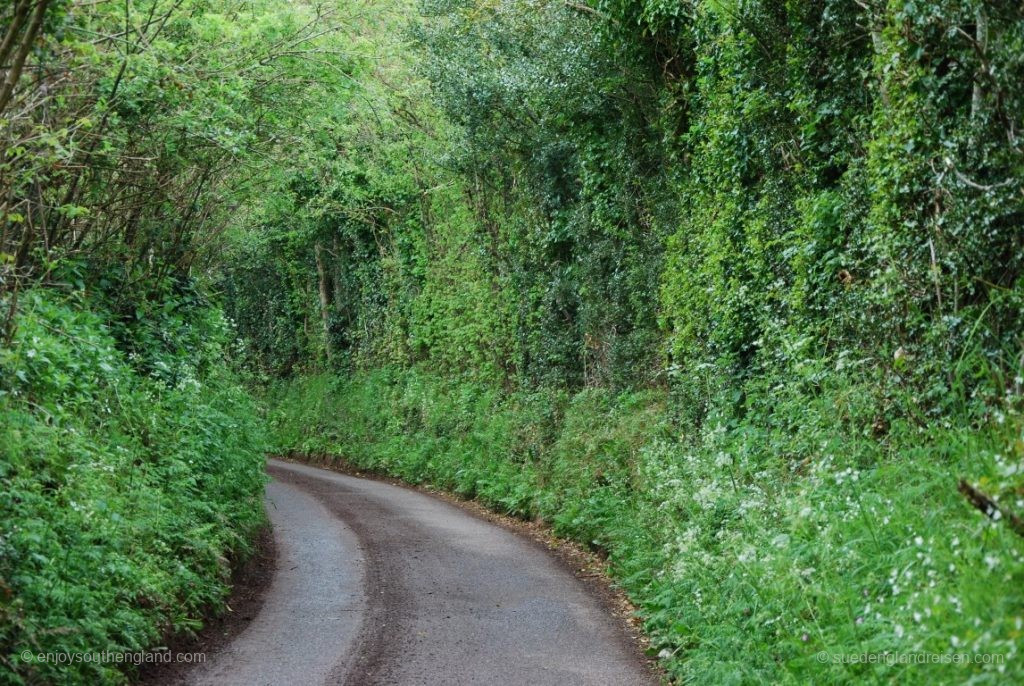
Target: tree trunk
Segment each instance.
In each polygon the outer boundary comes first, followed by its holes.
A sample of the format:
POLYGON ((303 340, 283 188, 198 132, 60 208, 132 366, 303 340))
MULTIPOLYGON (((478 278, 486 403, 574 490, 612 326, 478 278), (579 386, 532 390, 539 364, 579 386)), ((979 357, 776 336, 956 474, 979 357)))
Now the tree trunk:
POLYGON ((16 37, 21 29, 24 22, 28 15, 30 6, 30 0, 19 0, 19 2, 15 5, 12 18, 2 42, 0 42, 0 66, 6 64, 15 43, 16 37))
MULTIPOLYGON (((988 40, 988 21, 983 9, 979 7, 976 13, 976 42, 982 57, 982 64, 979 68, 979 72, 985 69, 985 65, 988 40)), ((983 101, 984 95, 982 83, 983 76, 981 72, 975 75, 972 93, 972 99, 971 116, 973 120, 978 117, 983 106, 983 101)))
MULTIPOLYGON (((29 52, 42 25, 45 13, 50 0, 39 0, 35 7, 26 33, 0 88, 0 114, 5 110, 13 95, 29 52)), ((4 43, 8 40, 5 36, 4 43)), ((5 45, 5 49, 10 49, 5 45)))
POLYGON ((315 258, 318 277, 318 282, 321 317, 323 329, 325 351, 328 362, 332 360, 332 346, 330 326, 331 289, 329 276, 325 267, 324 252, 321 242, 316 242, 315 247, 315 258))

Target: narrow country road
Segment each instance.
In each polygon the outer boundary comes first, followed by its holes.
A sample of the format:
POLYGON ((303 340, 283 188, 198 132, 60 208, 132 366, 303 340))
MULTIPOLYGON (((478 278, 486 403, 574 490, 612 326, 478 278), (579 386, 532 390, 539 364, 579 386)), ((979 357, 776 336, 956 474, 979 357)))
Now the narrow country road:
POLYGON ((655 683, 630 639, 579 579, 535 542, 477 518, 455 506, 413 490, 272 459, 267 469, 273 477, 266 494, 278 553, 277 566, 263 606, 250 625, 227 646, 185 676, 184 684, 227 686, 350 684, 438 685, 623 685, 655 683))

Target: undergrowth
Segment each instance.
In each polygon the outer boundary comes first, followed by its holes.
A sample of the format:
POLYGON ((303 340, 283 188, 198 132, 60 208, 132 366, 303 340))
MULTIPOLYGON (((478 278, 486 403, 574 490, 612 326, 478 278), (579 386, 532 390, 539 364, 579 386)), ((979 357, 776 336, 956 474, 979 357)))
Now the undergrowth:
POLYGON ((254 405, 219 356, 228 331, 214 309, 190 309, 164 297, 156 313, 141 309, 124 321, 93 300, 37 290, 22 294, 13 339, 0 347, 0 630, 0 684, 78 684, 121 683, 129 678, 131 665, 95 660, 96 653, 134 655, 160 644, 168 635, 196 630, 204 613, 219 609, 225 597, 233 561, 249 552, 254 532, 262 525, 263 443, 254 405), (37 655, 79 654, 82 660, 70 664, 37 655))

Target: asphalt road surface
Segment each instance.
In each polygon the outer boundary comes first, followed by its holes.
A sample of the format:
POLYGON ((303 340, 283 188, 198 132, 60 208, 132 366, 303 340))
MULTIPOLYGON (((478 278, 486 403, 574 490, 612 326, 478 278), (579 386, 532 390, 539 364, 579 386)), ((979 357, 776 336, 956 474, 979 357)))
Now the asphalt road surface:
POLYGON ((249 626, 223 648, 184 676, 185 683, 224 686, 349 684, 354 685, 527 685, 531 686, 588 684, 613 686, 655 683, 631 639, 589 588, 538 543, 480 519, 447 502, 413 490, 273 459, 267 468, 273 478, 266 493, 277 553, 276 567, 262 606, 249 626))

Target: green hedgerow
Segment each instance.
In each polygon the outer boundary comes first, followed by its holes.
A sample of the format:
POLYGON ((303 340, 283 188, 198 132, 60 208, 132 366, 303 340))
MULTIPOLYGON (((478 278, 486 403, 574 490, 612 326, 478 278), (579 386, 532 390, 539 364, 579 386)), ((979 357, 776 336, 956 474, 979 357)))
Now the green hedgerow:
MULTIPOLYGON (((23 657, 30 653, 124 653, 148 650, 172 634, 199 627, 204 612, 218 608, 227 591, 232 560, 248 553, 254 531, 262 525, 263 443, 254 405, 222 363, 201 371, 193 364, 178 364, 175 383, 139 371, 119 349, 102 310, 92 311, 95 302, 56 297, 54 293, 37 290, 22 294, 13 340, 0 349, 0 519, 4 523, 0 546, 0 683, 122 683, 127 677, 116 664, 89 662, 58 664, 23 657)), ((214 316, 205 332, 212 350, 227 335, 213 327, 214 316)))

